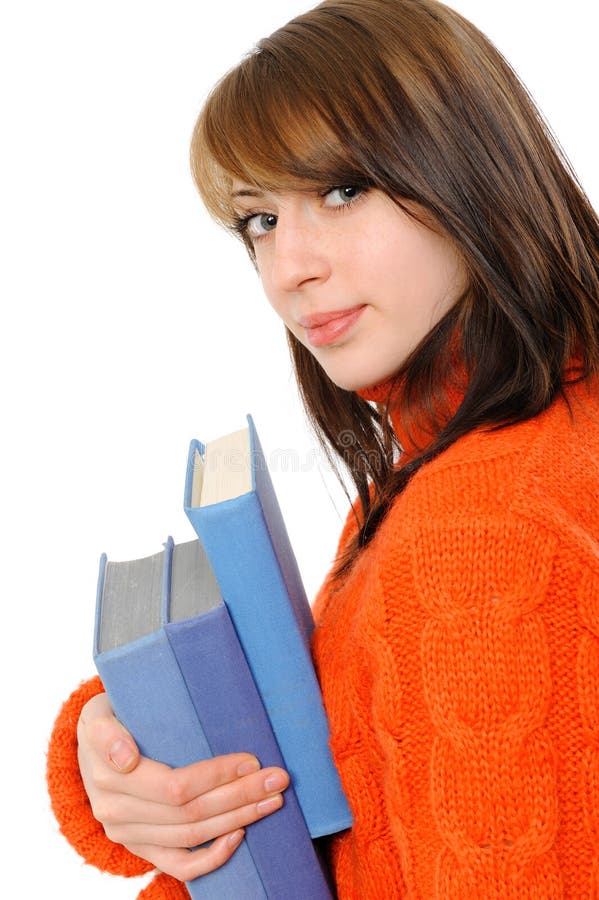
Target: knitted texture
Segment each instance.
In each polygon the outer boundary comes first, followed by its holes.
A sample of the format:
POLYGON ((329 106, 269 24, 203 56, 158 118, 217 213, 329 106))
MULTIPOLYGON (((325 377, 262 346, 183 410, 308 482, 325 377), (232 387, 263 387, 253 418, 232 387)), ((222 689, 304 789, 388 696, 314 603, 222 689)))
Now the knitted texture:
MULTIPOLYGON (((152 865, 129 852, 124 846, 112 842, 105 834, 102 826, 94 817, 82 781, 78 764, 76 728, 81 711, 87 701, 104 690, 101 680, 97 676, 82 684, 71 694, 60 710, 51 735, 47 758, 47 779, 52 809, 59 824, 60 830, 77 852, 89 863, 104 871, 128 877, 139 876, 152 870, 152 865)), ((184 884, 169 876, 159 873, 138 895, 139 900, 189 900, 189 893, 184 884)))
MULTIPOLYGON (((332 749, 354 816, 354 827, 331 842, 331 859, 339 900, 397 900, 402 897, 447 900, 555 900, 590 900, 599 896, 599 408, 596 386, 568 388, 569 409, 563 398, 534 420, 495 432, 473 432, 422 469, 395 503, 371 543, 359 555, 349 573, 339 584, 328 577, 316 601, 314 653, 331 726, 332 749)), ((343 547, 355 527, 350 515, 340 542, 343 547)))
POLYGON ((190 900, 190 895, 185 884, 163 873, 158 873, 152 880, 147 887, 142 890, 138 895, 138 900, 190 900))
MULTIPOLYGON (((326 579, 315 604, 314 654, 331 726, 331 746, 354 816, 354 827, 332 841, 331 859, 339 900, 590 900, 599 897, 599 403, 596 388, 579 385, 534 420, 496 432, 473 432, 418 472, 341 583, 326 579)), ((48 758, 48 784, 61 830, 87 860, 109 871, 136 875, 149 866, 109 841, 92 816, 77 767, 75 727, 81 706, 102 685, 96 678, 67 701, 54 730, 48 758)), ((159 875, 138 897, 148 900, 187 897, 185 886, 159 875)), ((343 547, 355 527, 350 515, 339 544, 343 547)))

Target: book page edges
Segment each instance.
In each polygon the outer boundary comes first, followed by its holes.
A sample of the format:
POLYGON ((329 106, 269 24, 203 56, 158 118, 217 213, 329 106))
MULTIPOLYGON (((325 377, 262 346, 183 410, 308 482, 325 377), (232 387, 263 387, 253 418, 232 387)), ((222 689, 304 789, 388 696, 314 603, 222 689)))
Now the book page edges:
POLYGON ((248 427, 206 443, 203 456, 196 445, 193 456, 190 498, 192 508, 208 506, 234 499, 251 491, 253 486, 250 440, 248 427))
POLYGON ((107 561, 107 556, 104 552, 101 556, 99 564, 99 572, 97 585, 94 630, 93 653, 94 659, 100 652, 101 639, 100 635, 101 631, 102 601, 107 561))

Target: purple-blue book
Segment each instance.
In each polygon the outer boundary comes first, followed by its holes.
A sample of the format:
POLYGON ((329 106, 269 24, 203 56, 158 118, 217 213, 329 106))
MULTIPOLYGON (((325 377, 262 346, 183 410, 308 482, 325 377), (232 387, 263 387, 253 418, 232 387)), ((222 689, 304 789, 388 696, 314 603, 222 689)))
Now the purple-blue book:
MULTIPOLYGON (((144 755, 176 767, 215 755, 241 750, 256 754, 263 766, 284 764, 261 699, 204 550, 198 540, 177 545, 169 538, 162 552, 142 559, 114 563, 102 557, 98 584, 94 660, 117 716, 132 733, 144 755)), ((317 851, 306 826, 293 789, 287 789, 283 807, 274 814, 247 827, 244 840, 224 866, 187 884, 191 898, 200 900, 331 900, 332 894, 317 851)))

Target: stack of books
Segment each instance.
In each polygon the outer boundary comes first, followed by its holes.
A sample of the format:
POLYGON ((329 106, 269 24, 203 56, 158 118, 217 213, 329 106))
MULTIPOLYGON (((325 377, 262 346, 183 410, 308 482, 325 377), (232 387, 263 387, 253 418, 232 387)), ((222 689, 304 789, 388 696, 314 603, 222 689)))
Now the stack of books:
POLYGON ((224 866, 186 885, 193 900, 331 900, 332 894, 314 839, 346 829, 353 823, 329 749, 329 729, 309 649, 313 619, 252 418, 246 428, 205 445, 192 441, 188 457, 184 506, 198 539, 177 545, 169 538, 160 552, 142 559, 117 562, 102 557, 98 585, 94 647, 95 662, 115 712, 135 738, 142 754, 177 768, 214 755, 243 751, 255 754, 262 766, 282 766, 292 779, 281 810, 247 827, 244 841, 224 866))

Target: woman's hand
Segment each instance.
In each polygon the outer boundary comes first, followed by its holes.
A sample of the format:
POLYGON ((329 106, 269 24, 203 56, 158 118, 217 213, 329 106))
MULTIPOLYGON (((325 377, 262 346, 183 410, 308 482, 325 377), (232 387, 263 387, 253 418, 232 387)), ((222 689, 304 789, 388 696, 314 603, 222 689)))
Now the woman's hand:
POLYGON ((189 881, 222 865, 232 854, 243 838, 245 826, 277 810, 283 803, 282 791, 289 785, 289 777, 283 769, 273 767, 262 769, 254 756, 246 753, 237 753, 204 760, 177 770, 141 756, 131 736, 114 716, 106 693, 91 698, 83 709, 78 723, 79 761, 83 781, 95 817, 101 822, 108 837, 149 862, 158 869, 182 881, 189 881), (209 847, 187 850, 207 841, 214 841, 209 847))

